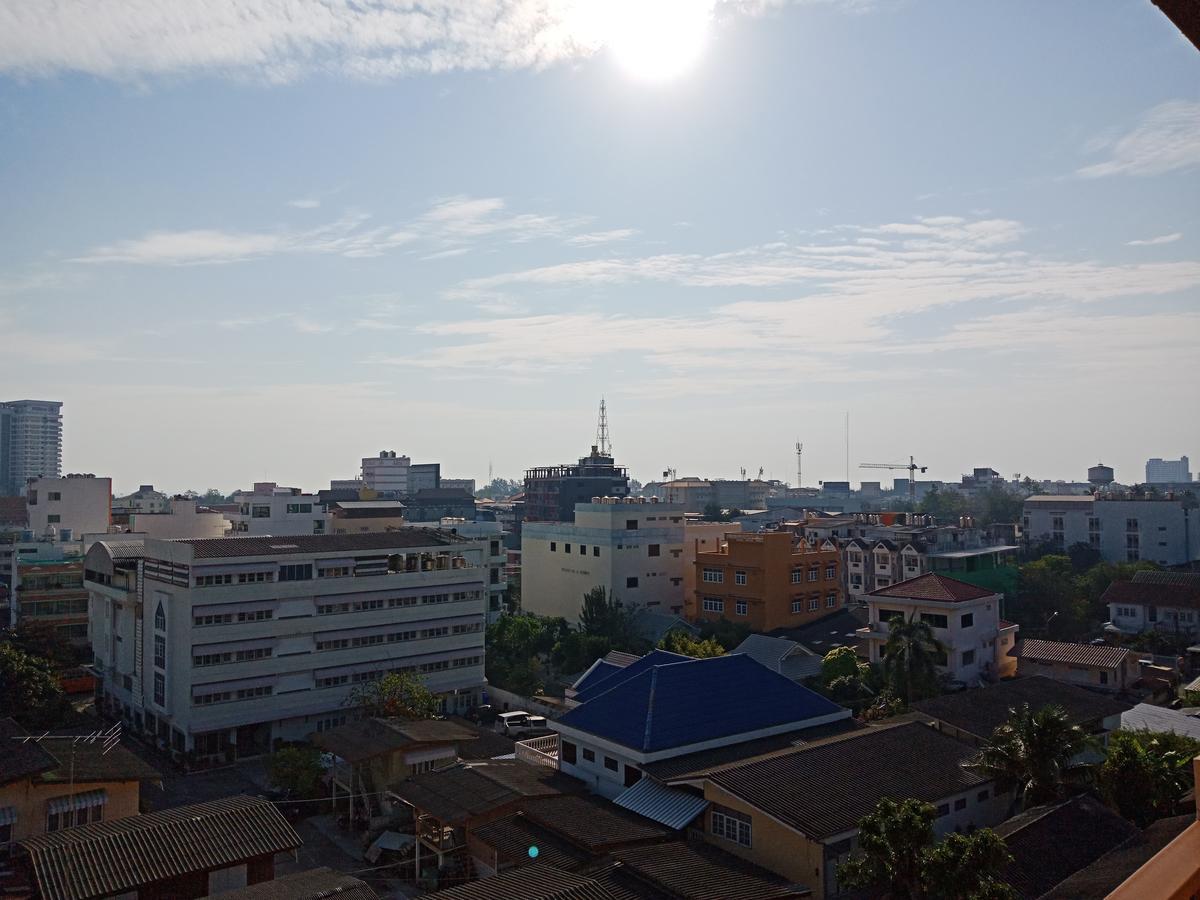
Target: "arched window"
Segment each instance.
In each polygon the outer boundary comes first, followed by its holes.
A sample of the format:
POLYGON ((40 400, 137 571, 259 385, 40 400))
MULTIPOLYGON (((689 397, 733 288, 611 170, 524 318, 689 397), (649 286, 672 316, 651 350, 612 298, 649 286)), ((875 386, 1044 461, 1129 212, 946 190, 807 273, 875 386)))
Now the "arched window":
POLYGON ((155 613, 154 626, 156 630, 165 632, 166 628, 165 613, 161 600, 157 606, 155 613))

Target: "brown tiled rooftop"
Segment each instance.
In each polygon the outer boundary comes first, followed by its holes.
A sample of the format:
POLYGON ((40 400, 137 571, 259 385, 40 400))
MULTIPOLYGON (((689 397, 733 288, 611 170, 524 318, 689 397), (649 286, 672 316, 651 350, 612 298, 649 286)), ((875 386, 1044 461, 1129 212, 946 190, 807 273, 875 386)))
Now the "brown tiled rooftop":
POLYGON ((902 598, 942 602, 961 602, 993 596, 995 592, 935 573, 929 573, 870 592, 867 596, 902 598))
POLYGON ((1028 659, 1041 662, 1108 668, 1117 668, 1124 664, 1132 652, 1125 648, 1103 645, 1096 645, 1049 641, 1034 639, 1024 639, 1019 641, 1009 654, 1018 659, 1028 659))

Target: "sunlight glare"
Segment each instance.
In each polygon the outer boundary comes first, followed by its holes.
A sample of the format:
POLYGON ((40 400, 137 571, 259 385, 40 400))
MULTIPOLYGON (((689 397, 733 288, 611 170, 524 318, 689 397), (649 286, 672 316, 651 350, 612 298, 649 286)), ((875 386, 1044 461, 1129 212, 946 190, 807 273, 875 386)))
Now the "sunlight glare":
POLYGON ((620 66, 633 77, 649 81, 665 81, 681 75, 695 63, 705 47, 712 11, 712 0, 606 0, 606 43, 620 66))

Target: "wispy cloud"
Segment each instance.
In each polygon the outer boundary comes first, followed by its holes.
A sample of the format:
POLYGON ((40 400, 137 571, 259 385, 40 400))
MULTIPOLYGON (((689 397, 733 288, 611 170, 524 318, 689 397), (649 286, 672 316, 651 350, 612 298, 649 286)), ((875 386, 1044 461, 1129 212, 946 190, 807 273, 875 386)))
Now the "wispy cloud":
POLYGON ((1150 176, 1200 166, 1200 102, 1176 100, 1158 105, 1147 112, 1135 128, 1119 138, 1103 137, 1091 140, 1085 149, 1094 152, 1107 150, 1109 159, 1078 169, 1076 175, 1085 178, 1097 178, 1117 175, 1150 176))
POLYGON ((626 240, 638 234, 637 230, 629 228, 620 228, 597 232, 586 233, 572 236, 566 239, 567 244, 578 246, 593 246, 626 240))
POLYGON ((321 207, 321 200, 314 198, 300 198, 289 201, 288 205, 294 208, 303 209, 313 209, 321 207))
POLYGON ((1137 239, 1127 242, 1127 246, 1153 246, 1173 243, 1181 239, 1183 235, 1180 231, 1172 233, 1144 239, 1137 239))
POLYGON ((567 217, 551 214, 509 212, 503 199, 458 196, 437 201, 426 212, 405 223, 373 226, 370 215, 352 212, 326 225, 304 230, 281 228, 257 232, 202 229, 151 232, 140 237, 96 247, 71 261, 83 263, 116 263, 158 265, 194 265, 232 263, 285 254, 334 254, 349 257, 373 257, 405 245, 416 243, 436 248, 423 259, 461 255, 471 243, 489 238, 516 244, 545 238, 564 239, 590 223, 590 216, 567 217))

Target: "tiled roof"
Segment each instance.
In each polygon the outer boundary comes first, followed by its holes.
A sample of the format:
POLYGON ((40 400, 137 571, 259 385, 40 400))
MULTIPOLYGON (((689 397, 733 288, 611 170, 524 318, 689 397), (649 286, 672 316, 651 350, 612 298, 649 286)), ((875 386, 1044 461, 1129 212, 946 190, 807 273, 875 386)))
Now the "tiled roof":
POLYGON ((613 650, 606 654, 603 658, 604 662, 611 664, 619 668, 623 668, 637 661, 640 657, 635 654, 613 650))
POLYGON ((534 860, 529 854, 531 848, 536 847, 538 851, 536 858, 537 863, 567 870, 574 870, 591 858, 590 854, 573 846, 555 835, 531 822, 520 812, 472 830, 471 837, 491 848, 496 853, 500 866, 506 863, 525 865, 533 864, 534 860))
POLYGON ((942 602, 962 602, 992 596, 995 592, 935 573, 928 573, 868 593, 873 597, 889 597, 942 602))
POLYGON ((625 682, 658 665, 691 661, 694 658, 660 649, 656 649, 625 666, 611 672, 604 678, 589 682, 585 690, 578 690, 575 699, 581 704, 625 682))
POLYGON ((674 757, 642 765, 643 771, 662 781, 679 781, 700 776, 716 769, 729 767, 740 762, 809 745, 854 731, 862 730, 866 727, 854 719, 848 717, 830 723, 674 757))
POLYGON ((1159 820, 1067 878, 1042 896, 1041 900, 1090 900, 1107 896, 1151 858, 1196 821, 1195 815, 1188 814, 1159 820))
POLYGON ((1141 570, 1134 573, 1133 578, 1133 583, 1144 584, 1171 585, 1189 587, 1200 590, 1200 573, 1194 572, 1183 572, 1148 570, 1141 570))
POLYGON ((410 776, 392 786, 392 792, 421 811, 447 823, 465 824, 472 818, 510 806, 525 798, 553 796, 567 791, 580 789, 579 783, 546 767, 532 766, 512 760, 495 760, 482 764, 460 765, 410 776))
POLYGON ((1145 730, 1161 733, 1173 733, 1200 741, 1200 718, 1186 715, 1178 711, 1145 703, 1140 703, 1121 715, 1121 729, 1126 730, 1145 730))
POLYGON ((244 796, 234 797, 99 823, 24 839, 20 844, 29 853, 42 900, 80 900, 122 893, 168 878, 235 865, 249 859, 298 848, 303 841, 270 801, 244 796))
POLYGON ((56 760, 38 743, 18 741, 14 739, 29 733, 10 718, 0 718, 0 746, 4 747, 0 755, 0 785, 32 777, 55 768, 56 760))
POLYGON ((476 738, 476 732, 468 727, 446 720, 410 721, 398 719, 382 719, 368 718, 348 722, 332 730, 313 734, 310 738, 315 745, 352 763, 361 761, 409 747, 428 744, 453 744, 470 742, 476 738))
POLYGON ((316 868, 278 877, 271 881, 256 884, 210 896, 209 900, 218 896, 224 900, 378 900, 378 896, 367 883, 357 878, 339 873, 327 868, 316 868))
POLYGON ((1047 706, 1058 706, 1064 709, 1071 724, 1084 725, 1117 715, 1129 709, 1131 705, 1102 694, 1039 675, 1003 681, 986 687, 948 694, 913 704, 916 711, 980 738, 989 738, 996 728, 1008 721, 1011 711, 1026 703, 1034 710, 1047 706))
POLYGON ((287 554, 305 554, 329 552, 404 549, 465 543, 465 540, 445 532, 429 529, 407 528, 401 530, 383 533, 367 533, 336 535, 253 536, 198 539, 183 539, 172 542, 190 544, 193 548, 193 559, 211 559, 248 556, 277 556, 287 554))
POLYGON ((1106 604, 1118 603, 1123 604, 1169 606, 1200 609, 1200 584, 1190 583, 1138 581, 1136 576, 1144 573, 1135 573, 1135 581, 1114 581, 1106 590, 1102 596, 1102 602, 1106 604))
POLYGON ((858 640, 856 630, 868 623, 868 617, 864 611, 857 613, 853 610, 842 608, 835 612, 800 627, 778 630, 774 634, 794 641, 821 657, 836 646, 848 646, 855 647, 858 640))
POLYGON ((730 653, 743 653, 773 671, 780 671, 782 661, 788 654, 797 649, 797 642, 785 638, 775 637, 762 634, 750 634, 730 653))
POLYGON ((1127 649, 1106 645, 1095 645, 1050 641, 1035 639, 1021 639, 1008 654, 1018 659, 1028 659, 1043 662, 1106 668, 1117 668, 1124 664, 1132 652, 1127 649))
POLYGON ((530 865, 516 868, 482 879, 432 893, 428 896, 442 900, 535 900, 615 900, 614 895, 594 879, 545 865, 530 865))
POLYGON ((622 679, 619 685, 599 693, 561 717, 557 724, 596 735, 642 752, 651 753, 832 715, 849 714, 839 705, 740 654, 641 667, 642 660, 606 680, 622 679), (640 667, 630 678, 622 677, 640 667))
POLYGON ((1003 869, 1002 878, 1016 889, 1022 898, 1038 898, 1067 878, 1136 834, 1138 829, 1102 803, 1085 794, 1063 803, 1031 809, 1001 824, 994 831, 1004 839, 1013 860, 1003 869))
POLYGON ((963 766, 978 752, 971 746, 941 733, 924 724, 910 722, 890 727, 873 729, 841 739, 717 771, 708 776, 713 783, 803 833, 819 839, 856 828, 860 819, 870 813, 882 797, 912 798, 932 802, 985 783, 986 779, 963 766))
POLYGON ((639 815, 623 810, 609 801, 590 795, 567 795, 543 799, 529 805, 523 812, 527 819, 580 847, 597 854, 617 846, 666 839, 674 836, 674 831, 639 815))
POLYGON ((613 852, 612 856, 622 864, 624 871, 680 900, 765 900, 809 895, 807 888, 790 884, 776 875, 708 844, 674 841, 613 852))

